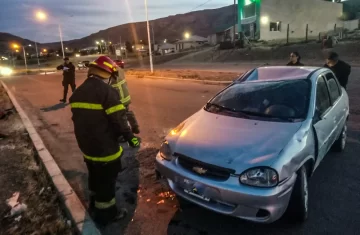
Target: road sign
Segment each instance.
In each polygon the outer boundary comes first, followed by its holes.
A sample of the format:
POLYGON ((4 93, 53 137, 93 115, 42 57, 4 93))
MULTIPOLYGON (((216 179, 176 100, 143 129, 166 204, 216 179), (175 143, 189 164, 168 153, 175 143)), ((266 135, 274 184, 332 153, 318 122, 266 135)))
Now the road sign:
POLYGON ((121 56, 121 50, 119 49, 116 50, 116 55, 119 56, 121 56))

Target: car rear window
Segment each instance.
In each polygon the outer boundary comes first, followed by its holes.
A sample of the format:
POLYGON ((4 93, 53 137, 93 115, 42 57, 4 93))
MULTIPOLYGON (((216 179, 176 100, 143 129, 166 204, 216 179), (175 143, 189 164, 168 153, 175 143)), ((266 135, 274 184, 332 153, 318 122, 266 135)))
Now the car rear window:
POLYGON ((245 113, 250 115, 248 116, 259 116, 271 118, 299 118, 304 119, 307 114, 309 104, 311 81, 304 79, 297 79, 299 80, 275 81, 253 82, 236 83, 224 90, 212 99, 209 103, 234 112, 245 113))

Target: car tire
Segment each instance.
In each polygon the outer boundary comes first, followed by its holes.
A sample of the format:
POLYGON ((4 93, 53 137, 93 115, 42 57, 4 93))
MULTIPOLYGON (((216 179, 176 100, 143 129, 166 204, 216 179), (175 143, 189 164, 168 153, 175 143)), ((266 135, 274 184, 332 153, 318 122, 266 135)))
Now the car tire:
POLYGON ((345 123, 345 126, 343 128, 339 137, 334 143, 332 147, 332 150, 336 152, 340 152, 344 151, 345 147, 346 147, 347 133, 347 126, 345 123))
POLYGON ((297 174, 297 178, 293 188, 292 194, 290 200, 287 211, 286 212, 289 219, 294 222, 299 222, 301 223, 306 221, 308 217, 308 179, 307 170, 305 166, 305 165, 298 170, 297 174))

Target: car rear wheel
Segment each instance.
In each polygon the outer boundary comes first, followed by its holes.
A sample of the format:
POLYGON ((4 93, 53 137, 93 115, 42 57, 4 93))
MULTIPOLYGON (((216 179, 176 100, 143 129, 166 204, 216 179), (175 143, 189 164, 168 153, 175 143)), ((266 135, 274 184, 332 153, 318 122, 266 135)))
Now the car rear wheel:
POLYGON ((344 151, 346 145, 347 137, 347 125, 345 124, 339 137, 334 143, 333 146, 333 151, 337 152, 341 152, 344 151))
POLYGON ((289 217, 292 221, 297 222, 305 222, 308 216, 308 181, 307 170, 304 164, 299 170, 298 169, 296 182, 295 182, 291 197, 287 211, 287 217, 289 217))

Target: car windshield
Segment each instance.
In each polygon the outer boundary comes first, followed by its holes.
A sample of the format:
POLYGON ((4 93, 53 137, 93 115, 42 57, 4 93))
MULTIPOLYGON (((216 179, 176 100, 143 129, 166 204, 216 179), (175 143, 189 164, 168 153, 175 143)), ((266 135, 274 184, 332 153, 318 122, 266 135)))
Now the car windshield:
POLYGON ((249 118, 272 119, 276 121, 293 121, 305 119, 307 114, 310 96, 310 88, 311 84, 309 80, 303 79, 297 79, 299 80, 276 81, 251 82, 235 83, 221 92, 206 104, 205 110, 216 113, 244 118, 249 118))

